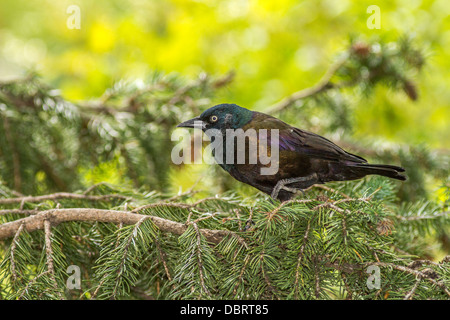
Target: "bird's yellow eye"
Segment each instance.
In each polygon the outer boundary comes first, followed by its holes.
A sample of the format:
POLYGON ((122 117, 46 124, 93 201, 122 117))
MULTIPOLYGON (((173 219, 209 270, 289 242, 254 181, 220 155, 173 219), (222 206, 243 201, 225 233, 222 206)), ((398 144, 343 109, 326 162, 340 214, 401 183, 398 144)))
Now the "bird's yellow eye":
POLYGON ((214 115, 210 117, 210 121, 212 122, 216 122, 218 119, 219 118, 215 115, 214 115))

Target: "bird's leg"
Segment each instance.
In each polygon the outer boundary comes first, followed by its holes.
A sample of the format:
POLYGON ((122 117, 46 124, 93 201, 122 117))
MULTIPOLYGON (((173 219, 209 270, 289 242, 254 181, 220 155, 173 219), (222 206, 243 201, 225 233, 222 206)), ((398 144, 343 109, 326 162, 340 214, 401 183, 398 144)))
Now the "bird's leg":
POLYGON ((318 174, 314 173, 310 175, 305 177, 300 177, 285 179, 279 180, 275 186, 272 191, 271 196, 273 199, 277 199, 280 190, 284 190, 292 193, 296 193, 299 190, 303 192, 302 189, 304 188, 292 188, 285 186, 293 183, 304 182, 308 182, 316 178, 318 174))

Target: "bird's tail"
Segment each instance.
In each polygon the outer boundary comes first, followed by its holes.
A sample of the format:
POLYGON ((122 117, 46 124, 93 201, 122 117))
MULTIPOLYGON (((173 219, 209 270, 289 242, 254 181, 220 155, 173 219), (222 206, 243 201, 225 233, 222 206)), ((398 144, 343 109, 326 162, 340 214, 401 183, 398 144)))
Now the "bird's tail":
POLYGON ((392 178, 403 181, 406 180, 406 176, 405 176, 400 173, 405 171, 405 169, 401 167, 392 165, 376 164, 358 163, 350 165, 351 167, 358 168, 358 172, 359 171, 365 175, 371 175, 371 174, 384 176, 392 178))

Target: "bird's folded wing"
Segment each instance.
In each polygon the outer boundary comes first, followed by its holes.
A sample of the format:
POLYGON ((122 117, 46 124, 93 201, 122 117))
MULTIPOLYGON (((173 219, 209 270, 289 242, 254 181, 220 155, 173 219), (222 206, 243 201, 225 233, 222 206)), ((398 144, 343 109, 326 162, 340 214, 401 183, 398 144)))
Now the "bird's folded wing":
POLYGON ((282 121, 276 118, 262 114, 258 114, 254 119, 253 126, 257 129, 279 129, 279 146, 280 150, 288 150, 307 155, 311 157, 332 161, 348 162, 353 163, 368 163, 365 159, 356 155, 347 152, 329 140, 317 134, 293 127, 282 121))
POLYGON ((309 155, 309 156, 326 160, 335 161, 347 161, 355 163, 368 163, 365 159, 356 155, 347 152, 329 140, 317 134, 296 128, 291 128, 289 129, 281 130, 279 133, 280 145, 280 149, 286 148, 285 149, 309 155))

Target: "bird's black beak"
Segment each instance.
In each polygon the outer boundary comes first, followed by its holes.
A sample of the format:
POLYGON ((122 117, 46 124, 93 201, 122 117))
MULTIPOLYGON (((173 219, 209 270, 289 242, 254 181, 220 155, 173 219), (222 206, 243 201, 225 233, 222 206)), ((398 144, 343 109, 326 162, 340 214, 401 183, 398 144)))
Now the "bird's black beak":
POLYGON ((202 131, 205 127, 205 123, 198 117, 191 119, 181 123, 176 126, 178 127, 193 128, 202 129, 202 131))

